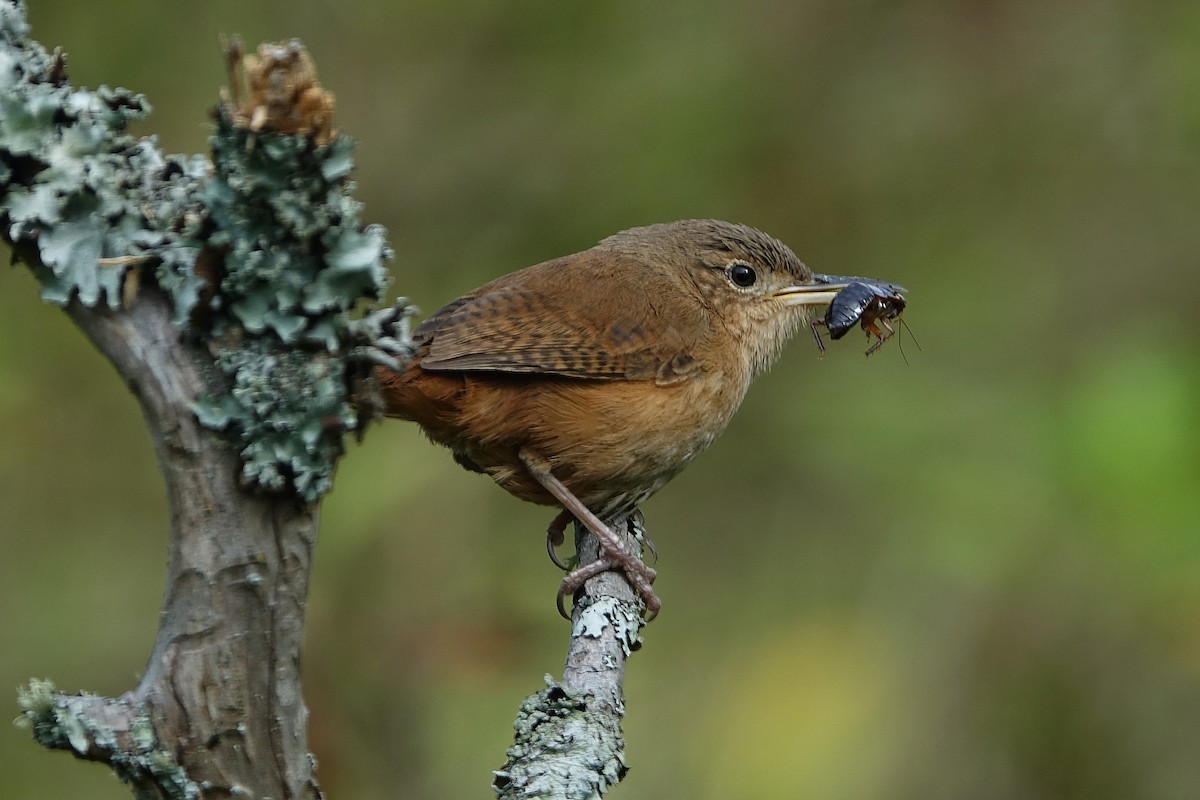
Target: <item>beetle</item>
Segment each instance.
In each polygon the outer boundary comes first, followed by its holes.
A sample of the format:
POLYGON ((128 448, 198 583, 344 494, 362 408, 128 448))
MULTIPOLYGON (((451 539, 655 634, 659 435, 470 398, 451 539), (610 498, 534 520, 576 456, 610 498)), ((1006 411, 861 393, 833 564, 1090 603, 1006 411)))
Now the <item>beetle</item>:
POLYGON ((812 321, 811 327, 820 352, 824 355, 825 345, 817 327, 822 326, 828 330, 831 339, 838 340, 857 323, 869 336, 874 335, 876 340, 866 351, 867 357, 879 349, 885 341, 895 333, 895 329, 889 324, 889 320, 899 320, 908 303, 901 293, 906 290, 899 285, 860 279, 850 279, 831 276, 817 275, 813 278, 820 283, 832 283, 849 282, 834 298, 823 317, 812 321))

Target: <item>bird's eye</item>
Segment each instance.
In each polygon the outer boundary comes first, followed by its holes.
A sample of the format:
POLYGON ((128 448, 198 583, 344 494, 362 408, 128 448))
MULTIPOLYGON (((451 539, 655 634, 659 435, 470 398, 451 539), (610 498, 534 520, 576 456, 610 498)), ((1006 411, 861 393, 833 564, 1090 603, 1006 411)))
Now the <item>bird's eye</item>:
POLYGON ((728 275, 730 280, 737 286, 744 288, 752 286, 757 281, 757 274, 753 267, 743 262, 734 262, 728 269, 728 275))

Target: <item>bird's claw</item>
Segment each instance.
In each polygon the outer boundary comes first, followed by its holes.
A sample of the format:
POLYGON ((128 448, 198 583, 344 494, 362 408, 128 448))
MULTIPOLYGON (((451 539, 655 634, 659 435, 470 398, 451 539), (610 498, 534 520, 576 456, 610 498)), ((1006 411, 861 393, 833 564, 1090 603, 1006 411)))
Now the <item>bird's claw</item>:
POLYGON ((644 549, 649 551, 655 565, 659 558, 656 547, 653 541, 650 537, 645 527, 644 515, 639 508, 627 518, 628 530, 633 537, 644 549))
POLYGON ((576 569, 565 576, 560 586, 556 599, 556 604, 560 615, 569 621, 571 617, 566 610, 564 600, 568 595, 573 595, 590 579, 605 572, 619 569, 644 605, 644 620, 648 623, 656 617, 661 607, 661 602, 652 589, 652 584, 657 575, 656 571, 636 557, 623 551, 617 554, 602 553, 600 558, 576 569))
MULTIPOLYGON (((552 520, 547 529, 547 551, 551 561, 558 567, 565 571, 570 571, 571 566, 558 555, 556 548, 564 543, 566 526, 574 520, 574 516, 564 509, 552 520)), ((561 610, 561 598, 560 600, 560 612, 561 610)))

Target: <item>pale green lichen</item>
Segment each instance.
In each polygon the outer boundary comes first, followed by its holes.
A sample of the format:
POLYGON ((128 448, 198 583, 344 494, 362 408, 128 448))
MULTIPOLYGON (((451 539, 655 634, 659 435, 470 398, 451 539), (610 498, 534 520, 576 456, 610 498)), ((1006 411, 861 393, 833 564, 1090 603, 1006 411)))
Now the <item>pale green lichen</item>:
POLYGON ((152 283, 167 293, 177 322, 194 338, 212 339, 228 387, 196 402, 200 422, 229 436, 243 455, 245 481, 268 491, 293 491, 308 502, 328 491, 344 434, 359 425, 349 397, 350 360, 396 363, 391 357, 405 352, 406 302, 362 319, 358 307, 383 299, 390 253, 382 227, 361 225, 360 204, 350 197, 353 141, 343 135, 319 145, 309 136, 253 131, 232 122, 221 106, 212 143, 212 159, 163 155, 152 138, 135 139, 126 133, 127 124, 150 113, 144 97, 122 89, 81 89, 67 83, 64 59, 27 40, 23 4, 17 0, 0 0, 0 233, 8 240, 36 250, 35 272, 48 302, 121 307, 123 295, 152 283))
POLYGON ((119 705, 125 701, 104 699, 87 694, 71 695, 58 694, 50 681, 32 679, 28 687, 18 691, 18 703, 22 711, 17 723, 31 728, 36 741, 48 748, 70 750, 80 755, 99 754, 111 767, 120 780, 136 787, 152 784, 158 789, 152 796, 165 796, 173 800, 198 800, 201 791, 168 751, 160 749, 150 718, 144 713, 137 714, 129 731, 118 732, 100 720, 95 712, 97 706, 119 705), (128 732, 129 745, 122 746, 120 736, 128 732))
POLYGON ((36 735, 36 725, 49 719, 53 712, 53 703, 56 690, 54 685, 50 680, 31 679, 27 687, 17 689, 17 702, 23 714, 14 721, 20 726, 34 726, 36 735))
POLYGON ((384 262, 392 256, 382 227, 359 224, 360 204, 349 196, 352 140, 341 135, 326 145, 316 145, 308 136, 254 133, 219 116, 217 132, 212 139, 214 174, 198 191, 214 227, 205 244, 224 253, 219 290, 212 303, 228 325, 239 326, 252 336, 269 332, 284 343, 304 341, 336 352, 340 347, 340 320, 361 301, 380 301, 388 280, 384 262))
POLYGON ((319 496, 330 488, 331 474, 324 468, 341 454, 342 436, 327 436, 330 429, 340 432, 356 425, 354 414, 342 396, 344 366, 341 361, 296 350, 277 350, 258 339, 249 339, 237 347, 220 350, 216 364, 233 380, 231 392, 197 402, 194 408, 203 425, 220 431, 235 427, 242 446, 243 480, 278 491, 292 485, 303 496, 319 496))
MULTIPOLYGON (((205 244, 223 253, 218 287, 208 309, 215 335, 235 334, 223 341, 216 363, 232 381, 229 394, 200 399, 195 408, 202 424, 234 435, 242 452, 244 480, 271 490, 291 489, 307 500, 315 500, 330 488, 335 460, 341 454, 343 433, 356 427, 359 421, 347 398, 345 357, 364 348, 387 348, 394 334, 376 315, 365 325, 350 316, 357 303, 380 300, 388 279, 383 264, 391 254, 381 227, 359 225, 360 205, 348 195, 351 141, 341 136, 324 146, 300 135, 256 134, 220 118, 213 140, 214 174, 198 191, 214 227, 205 244)), ((406 320, 409 308, 403 302, 385 314, 392 322, 406 320)))
POLYGON ((609 629, 613 630, 613 635, 626 657, 642 646, 640 630, 646 624, 638 612, 639 607, 614 597, 606 595, 596 597, 588 596, 583 598, 580 603, 581 611, 576 617, 573 626, 572 637, 600 638, 609 629))
POLYGON ((152 140, 138 142, 124 131, 130 121, 146 116, 151 109, 143 96, 119 88, 74 89, 66 82, 63 58, 25 40, 24 4, 8 0, 0 4, 0 164, 0 208, 5 237, 13 241, 38 241, 41 262, 38 271, 44 299, 63 305, 74 297, 91 306, 103 300, 112 308, 118 308, 124 270, 106 266, 101 259, 142 254, 153 246, 156 235, 143 224, 142 202, 153 184, 154 165, 161 162, 152 140))
POLYGON ((591 710, 588 697, 575 696, 547 675, 547 688, 526 698, 520 707, 514 727, 516 740, 508 750, 506 765, 494 773, 492 787, 497 796, 506 800, 518 798, 560 798, 564 800, 599 800, 609 788, 622 780, 628 768, 624 760, 624 742, 616 715, 591 710))

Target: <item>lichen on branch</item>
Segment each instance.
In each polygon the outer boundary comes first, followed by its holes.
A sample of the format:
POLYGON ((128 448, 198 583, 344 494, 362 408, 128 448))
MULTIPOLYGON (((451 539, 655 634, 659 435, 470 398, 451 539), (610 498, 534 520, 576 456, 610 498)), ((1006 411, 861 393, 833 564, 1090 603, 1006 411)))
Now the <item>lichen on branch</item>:
POLYGON ((362 425, 350 399, 356 371, 348 362, 366 355, 377 360, 406 353, 404 325, 411 310, 405 301, 363 318, 363 306, 382 302, 388 281, 386 262, 392 255, 382 226, 362 224, 351 180, 353 140, 332 130, 333 96, 319 86, 312 61, 297 42, 265 46, 243 58, 235 44, 227 52, 232 88, 215 110, 211 158, 162 154, 152 136, 138 140, 127 133, 129 121, 147 116, 151 107, 141 95, 122 89, 71 87, 64 57, 28 40, 22 2, 0 0, 0 230, 33 269, 45 300, 61 305, 128 307, 142 291, 161 290, 168 298, 181 333, 195 341, 207 341, 220 377, 206 396, 195 398, 197 415, 205 425, 225 433, 243 455, 245 483, 270 491, 293 492, 310 503, 329 490, 344 434, 362 425))
POLYGON ((21 3, 0 3, 0 200, 6 239, 38 242, 41 263, 34 265, 45 300, 65 305, 73 296, 89 306, 104 301, 112 308, 119 307, 125 267, 110 267, 103 259, 147 253, 163 245, 163 234, 147 224, 141 203, 153 192, 151 184, 162 182, 165 165, 152 140, 136 140, 125 132, 129 121, 147 116, 151 108, 141 94, 102 86, 95 90, 72 88, 66 78, 66 57, 59 51, 52 54, 25 38, 28 29, 21 3))
MULTIPOLYGON (((202 249, 209 282, 198 296, 198 307, 178 310, 206 321, 217 343, 217 364, 231 381, 230 391, 199 399, 196 408, 203 424, 239 437, 246 481, 271 489, 293 488, 304 500, 315 500, 331 488, 333 464, 342 451, 342 435, 360 424, 348 396, 346 357, 359 348, 379 345, 378 331, 360 323, 352 313, 361 302, 380 302, 388 281, 384 261, 392 256, 382 228, 359 223, 360 204, 349 196, 352 140, 342 135, 321 146, 305 135, 255 132, 233 124, 225 106, 217 110, 217 130, 213 138, 213 175, 198 189, 208 218, 202 249)), ((410 310, 402 303, 394 309, 393 318, 402 321, 410 310)))
POLYGON ((201 793, 199 788, 186 774, 167 749, 161 747, 149 716, 121 700, 112 700, 88 694, 65 695, 57 692, 52 682, 35 679, 17 693, 22 714, 16 724, 31 728, 35 739, 46 748, 66 750, 83 759, 107 761, 120 780, 134 786, 151 784, 170 800, 197 800, 201 793))

